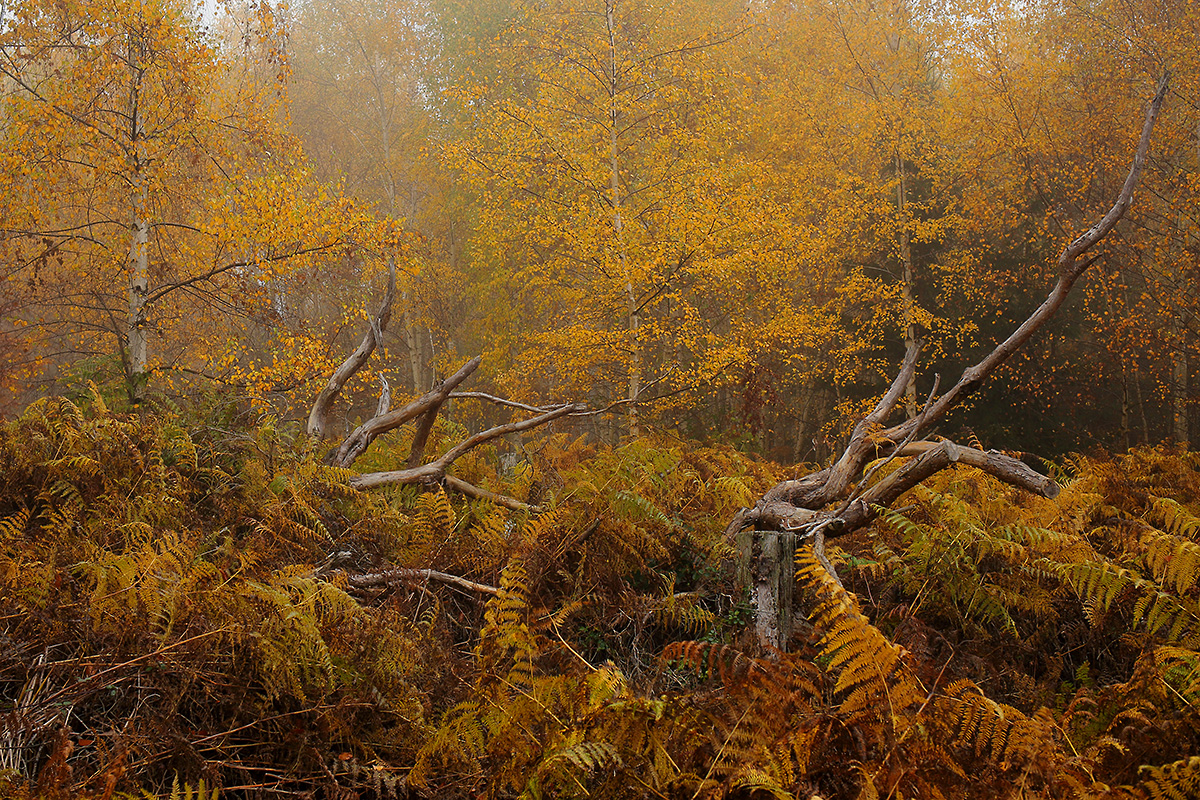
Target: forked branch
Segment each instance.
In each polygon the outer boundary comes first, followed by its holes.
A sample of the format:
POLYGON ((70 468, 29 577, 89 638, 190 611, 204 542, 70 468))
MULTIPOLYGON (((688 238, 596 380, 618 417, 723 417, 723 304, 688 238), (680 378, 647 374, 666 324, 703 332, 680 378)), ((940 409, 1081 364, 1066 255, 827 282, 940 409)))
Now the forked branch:
POLYGON ((1094 226, 1068 244, 1057 259, 1059 278, 1043 303, 1004 340, 995 346, 982 360, 965 370, 959 380, 946 392, 930 401, 923 413, 889 428, 883 427, 897 407, 905 387, 916 372, 919 348, 910 348, 895 379, 875 407, 856 425, 844 450, 832 466, 800 479, 781 482, 764 494, 754 507, 739 510, 725 532, 729 539, 745 528, 812 533, 819 530, 825 536, 841 536, 867 524, 878 512, 927 478, 958 463, 970 464, 1014 486, 1049 498, 1058 495, 1057 483, 1004 453, 960 446, 947 441, 935 442, 922 440, 943 417, 1022 347, 1061 308, 1076 281, 1097 258, 1084 259, 1083 255, 1102 241, 1129 209, 1149 151, 1152 131, 1166 96, 1170 75, 1163 76, 1150 102, 1130 169, 1114 204, 1094 226), (862 480, 863 470, 872 460, 888 456, 911 459, 877 483, 854 490, 854 482, 862 480))
MULTIPOLYGON (((394 410, 390 408, 390 387, 381 373, 382 393, 375 414, 350 433, 327 457, 327 462, 342 468, 350 468, 378 437, 416 419, 416 428, 404 469, 375 472, 352 476, 351 485, 363 489, 390 484, 441 485, 465 495, 516 510, 538 512, 541 508, 481 488, 447 473, 455 461, 479 446, 505 435, 540 427, 560 418, 586 411, 585 407, 575 404, 535 407, 475 392, 454 391, 475 372, 481 363, 481 357, 474 357, 423 395, 394 410), (529 418, 492 427, 468 437, 437 458, 423 464, 429 435, 444 404, 453 397, 482 399, 536 415, 529 418)), ((328 411, 350 377, 365 365, 381 340, 391 315, 395 292, 395 262, 389 265, 389 287, 379 314, 373 319, 358 348, 336 370, 318 396, 310 413, 308 427, 309 435, 318 439, 325 433, 328 411)))
MULTIPOLYGON (((381 343, 382 334, 390 322, 396 290, 396 270, 394 257, 389 260, 389 273, 387 289, 380 310, 354 352, 336 369, 318 395, 310 412, 307 424, 307 433, 311 438, 321 439, 326 429, 328 412, 349 379, 365 365, 374 351, 381 343)), ((383 393, 390 394, 385 380, 383 393)))

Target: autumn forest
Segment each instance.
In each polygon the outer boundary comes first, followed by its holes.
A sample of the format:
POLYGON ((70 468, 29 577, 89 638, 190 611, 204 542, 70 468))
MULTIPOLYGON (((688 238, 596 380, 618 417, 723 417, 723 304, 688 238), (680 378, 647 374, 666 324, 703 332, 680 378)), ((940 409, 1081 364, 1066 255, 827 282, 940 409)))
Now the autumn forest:
POLYGON ((226 0, 0 0, 0 798, 670 798, 675 799, 1200 798, 1200 457, 1188 448, 1200 424, 1200 16, 1192 0, 226 0))

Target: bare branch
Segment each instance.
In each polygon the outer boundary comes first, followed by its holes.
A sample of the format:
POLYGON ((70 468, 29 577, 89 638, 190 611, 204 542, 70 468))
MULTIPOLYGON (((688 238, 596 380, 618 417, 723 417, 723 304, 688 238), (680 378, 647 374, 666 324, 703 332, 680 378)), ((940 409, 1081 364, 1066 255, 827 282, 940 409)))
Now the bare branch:
POLYGON ((450 399, 479 399, 499 405, 535 413, 541 413, 557 406, 547 407, 542 407, 532 406, 492 395, 487 393, 474 391, 468 391, 466 392, 452 392, 449 396, 450 399))
MULTIPOLYGON (((375 349, 381 341, 382 333, 390 322, 396 287, 395 261, 393 257, 389 262, 389 275, 387 288, 382 305, 371 326, 354 352, 334 371, 326 385, 318 395, 310 412, 307 424, 308 436, 318 439, 322 437, 325 431, 328 411, 346 383, 368 360, 375 349)), ((387 384, 385 379, 384 384, 384 394, 390 397, 387 384)))
POLYGON ((434 580, 461 588, 472 592, 497 595, 499 591, 497 587, 475 582, 461 577, 429 569, 413 568, 394 568, 381 571, 358 575, 347 576, 347 584, 352 587, 358 589, 386 586, 397 583, 407 583, 434 580))
POLYGON ((544 511, 543 507, 525 503, 508 496, 485 490, 455 476, 447 475, 443 481, 445 486, 469 497, 476 499, 485 500, 492 503, 512 510, 533 513, 540 513, 544 511))
POLYGON ((917 348, 908 348, 901 370, 875 407, 857 424, 844 451, 833 466, 797 480, 783 481, 767 491, 754 507, 739 510, 725 531, 727 541, 746 528, 817 531, 830 536, 843 535, 869 522, 878 511, 927 478, 957 462, 972 465, 1008 483, 1044 497, 1055 497, 1060 489, 1055 482, 1016 459, 999 452, 960 447, 950 442, 937 443, 916 441, 1029 340, 1064 303, 1073 285, 1097 258, 1079 260, 1084 253, 1104 239, 1128 210, 1149 151, 1153 127, 1165 98, 1170 75, 1163 77, 1150 103, 1130 170, 1114 204, 1098 223, 1065 247, 1058 260, 1059 278, 1044 302, 1008 337, 979 362, 968 369, 951 389, 935 400, 936 384, 922 413, 891 428, 880 429, 894 410, 916 369, 917 348), (850 490, 868 461, 880 456, 913 458, 875 485, 863 488, 876 469, 861 481, 857 491, 850 490), (841 506, 832 511, 831 504, 843 498, 841 506))
POLYGON ((877 516, 879 507, 887 507, 902 495, 931 476, 957 463, 973 466, 1005 482, 1046 498, 1055 498, 1061 489, 1054 480, 1033 470, 1022 461, 997 451, 985 451, 957 445, 947 440, 938 443, 918 442, 906 446, 904 455, 915 454, 915 458, 868 490, 846 510, 830 528, 829 535, 844 535, 865 525, 877 516))
POLYGON ((915 374, 920 350, 920 345, 907 349, 901 369, 879 402, 854 428, 849 442, 838 462, 832 467, 823 487, 824 499, 822 505, 840 496, 845 492, 876 448, 872 434, 877 432, 897 405, 905 390, 915 374))
POLYGON ((430 392, 398 409, 379 416, 374 417, 361 425, 344 440, 334 455, 333 462, 337 466, 348 467, 362 454, 377 437, 423 414, 433 406, 440 406, 450 392, 474 372, 481 362, 481 357, 475 357, 430 392))
POLYGON ((376 417, 384 415, 390 410, 391 396, 391 392, 390 385, 383 372, 379 372, 379 377, 381 384, 381 392, 375 415, 376 417))
POLYGON ((1034 334, 1064 303, 1074 283, 1096 259, 1076 263, 1079 257, 1102 240, 1125 214, 1131 204, 1134 190, 1139 179, 1149 150, 1152 130, 1166 95, 1170 77, 1168 72, 1158 84, 1156 93, 1148 107, 1141 135, 1130 170, 1116 201, 1100 222, 1066 246, 1058 260, 1060 277, 1046 299, 1008 338, 994 349, 982 360, 965 371, 957 384, 935 402, 923 421, 914 418, 887 431, 885 435, 894 441, 903 440, 915 429, 918 435, 928 430, 964 397, 976 390, 984 380, 1027 342, 1034 334))
POLYGON ((443 462, 447 466, 470 450, 491 440, 513 433, 539 427, 558 418, 586 408, 580 404, 566 404, 529 419, 497 426, 473 435, 466 440, 450 450, 435 463, 443 462))
MULTIPOLYGON (((564 405, 533 418, 494 427, 476 434, 460 443, 436 460, 424 465, 400 470, 369 473, 355 476, 350 479, 350 485, 362 490, 388 484, 436 483, 445 480, 447 470, 458 458, 478 446, 506 434, 538 427, 558 418, 566 416, 579 407, 575 405, 564 405)), ((418 415, 414 412, 408 419, 418 415)))

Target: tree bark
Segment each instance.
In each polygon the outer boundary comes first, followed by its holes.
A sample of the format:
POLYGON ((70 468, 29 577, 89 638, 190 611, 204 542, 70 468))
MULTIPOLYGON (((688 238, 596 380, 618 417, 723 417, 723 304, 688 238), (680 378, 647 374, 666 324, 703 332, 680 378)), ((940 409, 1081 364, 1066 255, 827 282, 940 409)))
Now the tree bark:
MULTIPOLYGON (((900 220, 899 248, 903 271, 902 288, 902 296, 906 320, 905 331, 905 354, 913 352, 919 347, 916 325, 912 318, 916 307, 915 282, 915 272, 911 244, 911 236, 906 209, 907 197, 906 175, 903 159, 897 151, 896 158, 896 167, 898 179, 897 190, 897 209, 900 220)), ((905 387, 905 411, 910 419, 916 416, 919 408, 916 387, 916 376, 914 371, 905 387)))

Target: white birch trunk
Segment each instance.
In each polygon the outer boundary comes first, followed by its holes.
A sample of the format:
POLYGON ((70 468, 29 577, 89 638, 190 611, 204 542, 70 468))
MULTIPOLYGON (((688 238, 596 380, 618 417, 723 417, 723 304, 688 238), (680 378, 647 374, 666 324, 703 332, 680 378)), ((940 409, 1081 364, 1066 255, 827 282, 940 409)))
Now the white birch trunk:
POLYGON ((148 193, 143 121, 140 105, 140 87, 143 73, 132 41, 130 47, 130 64, 134 65, 131 80, 129 113, 130 135, 128 158, 131 176, 130 209, 130 224, 131 236, 127 264, 128 286, 128 313, 125 339, 127 352, 125 362, 128 395, 132 405, 139 406, 145 398, 148 380, 148 323, 149 237, 150 225, 146 216, 148 207, 148 193))
POLYGON ((617 124, 619 113, 617 106, 618 85, 617 54, 615 39, 615 0, 606 0, 606 20, 610 49, 609 97, 610 103, 610 186, 612 210, 612 222, 618 249, 617 253, 625 283, 628 340, 630 345, 627 398, 629 402, 627 414, 629 435, 636 439, 640 434, 639 416, 637 402, 641 389, 641 367, 640 320, 636 294, 629 269, 624 239, 624 230, 621 206, 619 155, 617 124))

